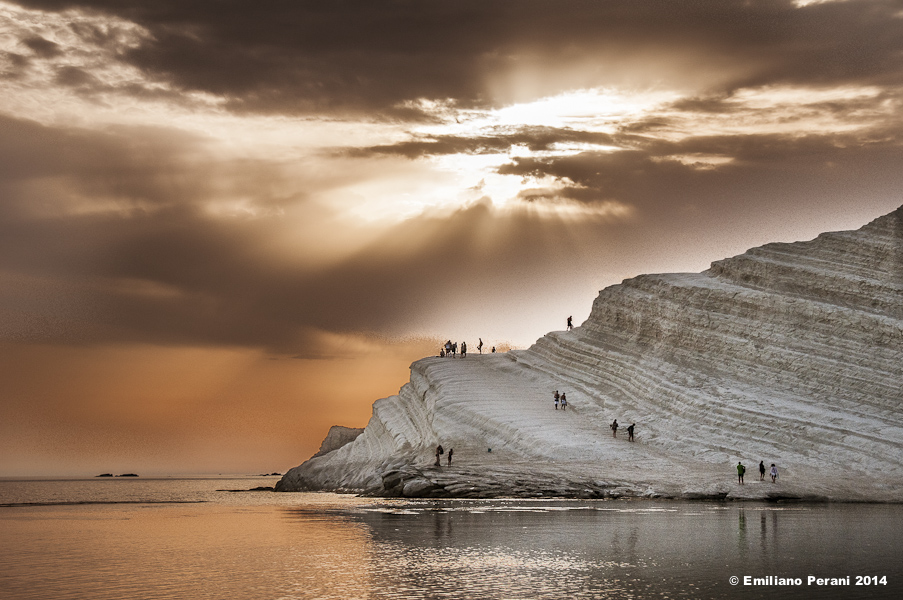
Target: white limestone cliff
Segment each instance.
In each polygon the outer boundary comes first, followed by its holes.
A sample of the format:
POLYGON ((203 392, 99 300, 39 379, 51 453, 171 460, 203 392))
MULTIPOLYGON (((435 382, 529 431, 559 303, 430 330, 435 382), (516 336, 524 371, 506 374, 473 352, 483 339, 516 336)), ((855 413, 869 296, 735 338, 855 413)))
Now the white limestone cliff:
POLYGON ((428 357, 411 365, 411 380, 394 396, 376 401, 370 423, 356 440, 287 472, 276 490, 341 490, 393 496, 506 496, 744 498, 903 501, 903 207, 855 231, 826 233, 809 242, 769 244, 714 264, 701 274, 642 275, 601 291, 586 322, 571 331, 549 333, 527 350, 457 359, 428 357), (627 442, 623 429, 613 438, 608 424, 616 417, 622 427, 636 422, 636 443, 627 442), (758 481, 758 461, 779 467, 778 483, 758 481), (436 444, 455 449, 452 465, 433 466, 436 444), (566 391, 570 405, 567 411, 554 410, 552 391, 566 391), (743 486, 737 483, 735 466, 739 460, 748 468, 743 486))

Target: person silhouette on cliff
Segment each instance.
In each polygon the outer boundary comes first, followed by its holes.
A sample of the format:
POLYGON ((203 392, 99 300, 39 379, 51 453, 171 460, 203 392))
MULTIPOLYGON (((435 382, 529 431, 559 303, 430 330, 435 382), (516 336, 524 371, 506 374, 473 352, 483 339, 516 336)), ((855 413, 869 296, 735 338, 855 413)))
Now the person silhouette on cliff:
POLYGON ((569 316, 567 319, 567 330, 571 330, 573 328, 572 321, 572 316, 569 316))
POLYGON ((482 354, 482 351, 483 343, 481 338, 477 338, 479 339, 479 343, 477 347, 480 354, 482 354))
POLYGON ((462 341, 461 346, 461 356, 462 358, 466 357, 467 348, 466 341, 462 341))
POLYGON ((760 480, 764 480, 766 469, 764 463, 764 461, 760 461, 759 469, 760 475, 760 480))
POLYGON ((613 432, 613 437, 615 437, 616 439, 617 430, 619 426, 617 420, 615 419, 610 426, 610 427, 613 432))
POLYGON ((448 466, 451 466, 452 462, 453 453, 453 449, 449 449, 448 453, 447 454, 447 462, 448 466))
POLYGON ((634 431, 635 423, 627 427, 628 439, 629 442, 633 442, 635 441, 634 436, 634 431))

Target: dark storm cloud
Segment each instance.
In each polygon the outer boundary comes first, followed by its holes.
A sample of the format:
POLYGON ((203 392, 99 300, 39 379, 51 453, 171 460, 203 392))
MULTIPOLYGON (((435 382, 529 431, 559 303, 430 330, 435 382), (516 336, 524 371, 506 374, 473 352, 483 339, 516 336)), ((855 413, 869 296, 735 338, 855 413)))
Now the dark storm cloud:
MULTIPOLYGON (((298 113, 361 110, 412 117, 418 108, 402 104, 419 98, 450 99, 460 106, 485 106, 508 101, 505 77, 526 72, 536 94, 550 94, 560 89, 625 84, 648 85, 663 81, 722 91, 763 84, 860 84, 899 85, 903 76, 903 23, 898 2, 890 0, 826 3, 797 8, 789 1, 761 0, 748 2, 639 0, 587 2, 581 0, 500 2, 477 1, 435 2, 351 0, 326 2, 287 0, 252 3, 235 0, 212 4, 171 0, 154 2, 107 0, 22 0, 22 6, 54 10, 76 7, 117 15, 146 27, 152 36, 119 58, 183 89, 203 91, 225 96, 234 110, 298 113), (555 82, 545 89, 542 79, 555 82)), ((102 42, 102 34, 82 31, 86 37, 102 42)))
POLYGON ((872 198, 900 197, 903 179, 896 167, 903 158, 903 147, 895 140, 863 140, 855 136, 803 136, 770 134, 761 135, 695 137, 679 142, 652 141, 642 148, 612 153, 590 152, 559 158, 519 158, 499 169, 502 174, 538 177, 549 176, 572 181, 574 185, 560 192, 561 196, 591 204, 614 200, 637 208, 643 220, 663 220, 690 210, 703 214, 778 214, 787 203, 805 206, 829 205, 838 201, 854 202, 865 194, 872 198), (724 158, 726 162, 707 162, 711 157, 724 158))
POLYGON ((0 185, 5 191, 0 208, 1 213, 55 210, 83 202, 75 199, 115 198, 123 210, 184 201, 198 196, 206 173, 197 173, 195 159, 199 140, 189 135, 161 128, 110 129, 104 133, 70 128, 58 129, 31 122, 0 116, 0 185), (34 189, 39 185, 46 193, 37 203, 24 188, 34 189))
POLYGON ((62 52, 57 44, 41 37, 31 37, 22 40, 22 44, 26 46, 33 51, 35 55, 44 58, 59 56, 62 52))
MULTIPOLYGON (((424 216, 396 225, 352 255, 332 260, 325 266, 265 251, 274 233, 291 227, 276 212, 249 219, 215 217, 205 207, 223 191, 209 187, 210 171, 194 154, 196 140, 155 130, 132 129, 105 133, 53 128, 5 118, 0 129, 0 179, 3 183, 0 222, 0 340, 76 344, 114 342, 262 347, 314 356, 320 351, 318 332, 404 332, 411 322, 427 322, 438 304, 474 286, 506 293, 512 280, 524 286, 542 272, 555 282, 555 265, 575 257, 569 244, 548 243, 564 237, 562 226, 523 214, 509 219, 481 204, 448 217, 424 216)), ((248 172, 259 173, 259 165, 249 165, 248 172)), ((255 192, 266 201, 263 187, 255 192)))

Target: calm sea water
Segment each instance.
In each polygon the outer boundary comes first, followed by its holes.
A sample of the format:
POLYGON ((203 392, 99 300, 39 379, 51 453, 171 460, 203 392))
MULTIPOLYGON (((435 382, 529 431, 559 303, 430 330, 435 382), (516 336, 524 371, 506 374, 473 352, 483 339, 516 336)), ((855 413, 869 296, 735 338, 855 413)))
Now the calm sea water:
POLYGON ((827 505, 628 501, 495 500, 491 501, 390 501, 329 494, 286 494, 220 491, 273 485, 276 478, 215 478, 123 479, 0 481, 0 599, 398 599, 805 598, 902 598, 903 505, 827 505), (807 577, 850 578, 850 585, 807 585, 807 577), (745 577, 801 579, 800 586, 765 579, 767 585, 743 585, 745 577), (856 586, 856 576, 878 577, 878 584, 856 586))

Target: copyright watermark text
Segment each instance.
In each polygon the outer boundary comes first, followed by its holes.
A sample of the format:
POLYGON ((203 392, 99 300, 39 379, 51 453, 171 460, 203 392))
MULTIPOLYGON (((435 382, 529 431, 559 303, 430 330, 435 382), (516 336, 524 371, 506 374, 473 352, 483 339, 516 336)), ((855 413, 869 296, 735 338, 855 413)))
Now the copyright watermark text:
POLYGON ((732 576, 728 579, 731 585, 756 586, 873 586, 884 586, 888 584, 887 576, 869 575, 834 577, 819 577, 812 575, 802 578, 773 576, 757 577, 746 575, 742 577, 732 576))

